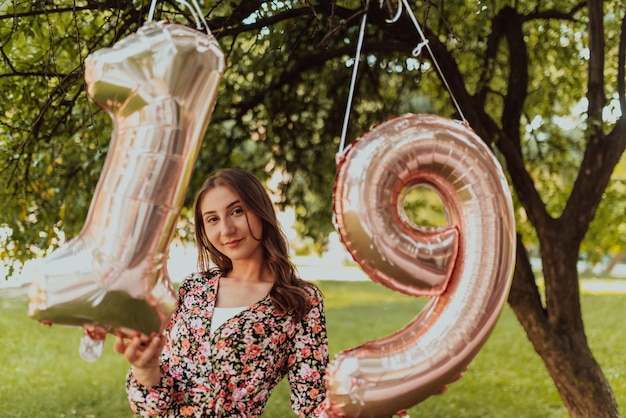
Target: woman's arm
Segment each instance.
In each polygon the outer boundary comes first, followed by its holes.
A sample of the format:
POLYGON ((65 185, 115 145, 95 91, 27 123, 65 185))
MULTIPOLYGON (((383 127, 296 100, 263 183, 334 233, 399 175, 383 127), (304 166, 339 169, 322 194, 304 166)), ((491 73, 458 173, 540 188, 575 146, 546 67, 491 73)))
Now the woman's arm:
POLYGON ((294 411, 301 417, 314 417, 319 416, 319 411, 325 399, 324 373, 328 362, 328 341, 327 337, 325 312, 321 293, 315 287, 310 300, 310 309, 302 322, 298 325, 288 362, 289 369, 288 373, 291 389, 291 404, 294 411))
POLYGON ((172 405, 174 380, 171 375, 169 368, 171 352, 171 345, 170 334, 173 326, 182 314, 181 310, 182 306, 181 300, 188 286, 188 276, 182 283, 178 293, 179 300, 178 305, 168 325, 165 336, 161 335, 154 335, 147 341, 136 337, 127 342, 120 338, 116 341, 115 350, 124 356, 132 366, 127 375, 126 382, 126 390, 131 409, 137 414, 144 416, 156 416, 166 414, 172 405))
POLYGON ((129 370, 126 380, 126 390, 130 406, 134 413, 143 416, 158 416, 165 415, 171 407, 173 398, 173 379, 169 373, 169 339, 163 347, 160 357, 160 361, 156 369, 152 368, 143 368, 134 366, 129 370))

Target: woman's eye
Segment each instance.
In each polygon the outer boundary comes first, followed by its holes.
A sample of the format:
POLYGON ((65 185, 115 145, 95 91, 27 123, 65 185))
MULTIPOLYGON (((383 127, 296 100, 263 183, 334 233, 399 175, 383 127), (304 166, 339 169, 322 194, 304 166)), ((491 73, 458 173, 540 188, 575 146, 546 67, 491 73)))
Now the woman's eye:
POLYGON ((235 208, 232 213, 234 215, 240 215, 244 213, 244 212, 243 208, 239 207, 237 208, 235 208))
POLYGON ((217 218, 215 217, 210 217, 205 219, 205 223, 209 224, 212 223, 216 222, 217 220, 217 218))

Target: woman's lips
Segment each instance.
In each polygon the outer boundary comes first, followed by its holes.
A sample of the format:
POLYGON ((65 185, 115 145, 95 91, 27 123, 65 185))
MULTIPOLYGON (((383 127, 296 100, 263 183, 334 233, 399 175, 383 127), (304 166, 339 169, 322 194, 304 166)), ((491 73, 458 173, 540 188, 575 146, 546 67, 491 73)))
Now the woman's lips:
POLYGON ((235 240, 224 243, 225 246, 231 248, 238 246, 239 244, 242 240, 240 238, 239 240, 235 240))

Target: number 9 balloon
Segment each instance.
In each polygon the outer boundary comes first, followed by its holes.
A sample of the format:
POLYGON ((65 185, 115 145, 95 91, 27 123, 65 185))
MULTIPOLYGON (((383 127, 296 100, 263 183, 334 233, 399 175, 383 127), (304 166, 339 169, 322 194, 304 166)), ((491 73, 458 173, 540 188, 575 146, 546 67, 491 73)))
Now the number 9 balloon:
MULTIPOLYGON (((218 86, 225 68, 224 57, 213 35, 176 24, 149 21, 133 34, 109 48, 99 50, 87 57, 85 64, 85 77, 88 93, 113 119, 114 129, 108 154, 83 228, 77 237, 42 260, 30 289, 29 316, 42 322, 86 327, 88 337, 102 342, 108 332, 127 336, 138 333, 149 335, 163 330, 175 308, 176 299, 166 267, 169 247, 198 152, 216 102, 218 86)), ((86 350, 82 358, 93 360, 100 355, 86 350)))
POLYGON ((445 386, 458 378, 486 341, 496 323, 508 295, 514 266, 515 228, 511 196, 500 166, 490 150, 466 124, 436 116, 407 114, 379 125, 352 143, 339 159, 334 196, 334 207, 337 229, 346 248, 372 280, 408 295, 432 297, 428 303, 409 324, 387 337, 338 353, 326 369, 327 416, 356 417, 388 417, 400 410, 406 409, 441 391, 445 386), (403 208, 404 198, 414 187, 426 186, 438 193, 446 209, 449 226, 437 228, 425 228, 412 223, 403 208))

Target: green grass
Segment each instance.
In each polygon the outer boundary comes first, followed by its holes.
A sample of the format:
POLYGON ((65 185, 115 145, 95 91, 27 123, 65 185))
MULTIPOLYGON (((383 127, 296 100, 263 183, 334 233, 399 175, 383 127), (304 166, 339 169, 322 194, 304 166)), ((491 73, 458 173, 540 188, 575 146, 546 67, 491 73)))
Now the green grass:
MULTIPOLYGON (((27 317, 27 297, 4 296, 0 295, 0 417, 91 417, 132 418, 125 396, 124 380, 128 367, 124 359, 112 350, 112 338, 108 338, 102 357, 94 363, 86 363, 78 356, 78 344, 82 334, 79 328, 58 326, 46 327, 27 317)), ((490 338, 459 381, 450 385, 446 394, 431 397, 409 410, 410 418, 465 417, 564 418, 567 413, 540 359, 531 346, 510 308, 506 307, 490 338)), ((389 334, 405 324, 418 313, 425 300, 408 297, 369 282, 319 282, 325 296, 331 357, 339 351, 354 347, 366 341, 389 334)), ((622 318, 626 315, 626 295, 583 295, 584 316, 590 345, 612 386, 621 411, 626 410, 626 365, 624 361, 626 333, 622 318)), ((278 418, 294 416, 289 407, 288 385, 283 380, 270 399, 263 418, 278 418)))

